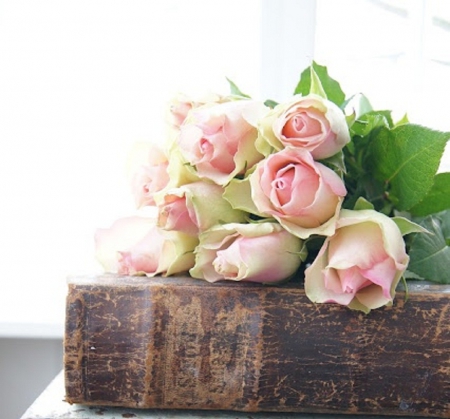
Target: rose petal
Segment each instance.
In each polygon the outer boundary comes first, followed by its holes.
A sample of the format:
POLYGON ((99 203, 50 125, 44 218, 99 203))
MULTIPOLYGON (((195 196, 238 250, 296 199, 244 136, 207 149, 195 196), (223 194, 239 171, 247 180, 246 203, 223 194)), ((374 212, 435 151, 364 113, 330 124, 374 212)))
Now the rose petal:
POLYGON ((386 257, 383 261, 375 264, 371 267, 369 269, 361 270, 362 274, 373 283, 380 286, 383 292, 384 297, 391 300, 391 287, 392 279, 396 274, 396 267, 394 261, 390 257, 386 257))
POLYGON ((357 266, 363 269, 373 266, 373 264, 385 259, 387 255, 384 249, 381 245, 382 241, 381 231, 377 224, 370 222, 353 225, 338 229, 329 247, 329 266, 338 269, 347 269, 353 266, 357 266))
POLYGON ((314 261, 305 271, 305 292, 307 296, 312 302, 319 303, 333 302, 346 305, 353 299, 353 295, 342 293, 339 286, 339 279, 334 269, 326 270, 327 253, 326 252, 327 242, 325 242, 323 247, 314 261), (328 287, 325 283, 325 273, 328 277, 327 278, 328 287))
POLYGON ((386 305, 392 302, 392 297, 386 297, 381 287, 377 285, 373 284, 358 292, 355 298, 357 300, 363 305, 370 309, 375 309, 386 305))

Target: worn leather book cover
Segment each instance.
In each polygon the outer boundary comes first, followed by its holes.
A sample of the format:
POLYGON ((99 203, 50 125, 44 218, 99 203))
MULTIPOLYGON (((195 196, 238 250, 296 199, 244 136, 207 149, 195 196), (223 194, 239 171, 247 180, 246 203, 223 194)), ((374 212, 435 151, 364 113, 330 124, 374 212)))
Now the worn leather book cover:
POLYGON ((70 278, 68 286, 64 365, 67 402, 91 405, 109 405, 138 408, 234 410, 252 412, 262 411, 433 416, 450 418, 450 286, 429 285, 420 283, 410 285, 408 301, 403 293, 398 293, 394 305, 373 311, 367 315, 333 304, 315 305, 308 300, 300 283, 294 282, 275 287, 253 284, 223 282, 212 284, 186 277, 162 278, 101 276, 89 278, 70 278))

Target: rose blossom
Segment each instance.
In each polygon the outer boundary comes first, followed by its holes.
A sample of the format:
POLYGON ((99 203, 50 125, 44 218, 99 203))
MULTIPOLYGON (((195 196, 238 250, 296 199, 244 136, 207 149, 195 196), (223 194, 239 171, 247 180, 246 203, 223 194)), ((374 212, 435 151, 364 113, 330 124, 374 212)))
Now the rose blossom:
POLYGON ((313 234, 331 235, 334 231, 334 227, 343 199, 346 194, 346 188, 341 178, 334 172, 322 164, 314 161, 310 153, 299 149, 287 148, 279 152, 271 155, 257 165, 255 170, 249 177, 253 202, 261 215, 273 217, 279 221, 281 225, 292 233, 304 239, 313 234))
POLYGON ((315 303, 333 302, 366 312, 387 304, 391 304, 394 298, 396 287, 409 262, 401 232, 393 220, 385 215, 373 210, 342 210, 335 234, 326 239, 317 257, 311 266, 305 270, 305 293, 315 303))
POLYGON ((302 249, 302 241, 285 230, 277 223, 264 222, 257 224, 243 224, 233 223, 222 225, 218 225, 204 232, 200 237, 200 242, 195 251, 196 259, 195 265, 190 271, 191 276, 213 282, 221 280, 246 281, 266 283, 281 281, 293 275, 301 264, 300 254, 302 249))
POLYGON ((229 203, 223 197, 223 187, 215 184, 199 181, 176 188, 167 190, 163 194, 158 205, 159 214, 158 219, 158 225, 162 228, 168 230, 177 230, 188 234, 195 235, 217 224, 221 223, 240 222, 244 221, 246 216, 245 212, 233 209, 229 203))
POLYGON ((172 230, 181 231, 192 236, 198 234, 199 229, 195 221, 195 214, 190 214, 186 197, 182 191, 178 190, 165 194, 163 204, 159 205, 158 210, 158 219, 157 223, 159 227, 165 230, 172 230))
POLYGON ((296 95, 289 103, 277 105, 260 123, 260 136, 257 141, 257 149, 267 156, 272 149, 279 150, 285 147, 297 147, 311 152, 314 159, 323 159, 338 153, 350 140, 350 136, 344 113, 336 104, 315 94, 304 96, 296 95))
POLYGON ((191 97, 182 93, 179 93, 173 97, 169 103, 167 119, 170 125, 175 128, 179 128, 184 122, 191 110, 207 104, 220 103, 230 100, 229 98, 216 94, 212 93, 197 97, 191 97))
POLYGON ((220 185, 226 185, 234 176, 244 173, 246 169, 251 167, 263 157, 255 148, 255 141, 257 136, 256 121, 268 109, 261 103, 249 100, 239 100, 230 102, 201 107, 191 112, 189 116, 181 127, 178 141, 178 145, 186 162, 193 166, 199 178, 207 178, 220 185))
POLYGON ((130 181, 131 191, 134 197, 137 209, 146 206, 155 205, 154 194, 166 187, 169 181, 168 167, 169 163, 166 154, 158 147, 150 143, 136 143, 130 153, 127 163, 130 181))
POLYGON ((106 271, 123 275, 145 274, 151 276, 162 274, 166 276, 186 271, 192 267, 194 263, 193 251, 198 242, 197 238, 175 231, 168 232, 157 228, 155 220, 151 218, 133 216, 116 220, 109 229, 98 229, 95 235, 96 257, 106 271))

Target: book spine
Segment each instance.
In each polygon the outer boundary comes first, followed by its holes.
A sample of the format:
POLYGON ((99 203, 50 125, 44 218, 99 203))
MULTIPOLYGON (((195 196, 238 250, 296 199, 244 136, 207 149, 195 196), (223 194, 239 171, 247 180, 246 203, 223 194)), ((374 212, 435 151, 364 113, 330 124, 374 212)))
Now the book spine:
POLYGON ((145 405, 164 408, 195 409, 255 410, 259 383, 260 362, 263 342, 262 329, 261 292, 255 289, 251 290, 227 288, 199 287, 190 285, 169 287, 164 292, 158 291, 158 297, 153 299, 156 309, 154 313, 154 332, 150 338, 147 362, 148 367, 146 380, 148 384, 145 405))
POLYGON ((296 412, 407 415, 450 417, 450 292, 412 291, 407 303, 399 292, 394 306, 376 310, 367 315, 336 305, 315 305, 308 300, 300 286, 278 287, 196 284, 180 279, 166 282, 151 281, 137 285, 70 285, 67 306, 65 349, 66 400, 73 403, 145 408, 296 412))
POLYGON ((66 396, 66 401, 73 403, 116 405, 131 407, 145 407, 143 400, 146 392, 146 381, 148 342, 154 327, 154 317, 152 313, 152 289, 148 287, 110 287, 90 285, 69 285, 67 308, 64 353, 66 396))

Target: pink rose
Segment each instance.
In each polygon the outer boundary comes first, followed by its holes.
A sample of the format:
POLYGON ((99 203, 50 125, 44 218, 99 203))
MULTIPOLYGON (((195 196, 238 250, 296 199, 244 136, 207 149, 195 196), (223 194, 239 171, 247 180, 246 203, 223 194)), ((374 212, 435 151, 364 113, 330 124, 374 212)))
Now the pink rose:
POLYGON ((295 96, 292 101, 276 106, 260 123, 260 130, 261 134, 257 142, 257 149, 267 156, 272 149, 280 150, 284 147, 297 147, 310 152, 315 159, 323 159, 338 153, 350 140, 349 131, 343 111, 334 103, 315 94, 304 96, 295 96))
POLYGON ((192 267, 194 263, 193 251, 199 240, 195 238, 176 231, 168 232, 157 228, 154 219, 136 216, 118 219, 109 229, 98 229, 95 234, 96 256, 99 261, 107 272, 117 273, 121 275, 129 275, 144 274, 151 276, 162 274, 166 276, 186 271, 192 267))
POLYGON ((248 100, 239 100, 230 102, 201 107, 191 112, 188 118, 181 127, 178 144, 185 161, 194 167, 197 175, 201 178, 207 178, 220 185, 225 185, 234 177, 245 172, 263 157, 255 148, 255 140, 257 136, 256 121, 266 111, 266 107, 259 102, 248 100))
POLYGON ((187 234, 195 235, 219 223, 240 222, 244 221, 246 214, 242 211, 233 209, 229 203, 223 197, 223 188, 218 185, 205 182, 199 181, 172 189, 168 189, 163 195, 161 201, 158 205, 159 212, 158 225, 162 228, 168 230, 176 230, 181 231, 187 234))
POLYGON ((137 165, 134 169, 131 178, 131 188, 137 208, 140 208, 146 206, 155 205, 154 197, 155 193, 165 188, 169 182, 168 166, 169 162, 165 154, 157 147, 148 144, 147 161, 137 165))
POLYGON ((300 255, 302 248, 302 241, 285 230, 277 223, 264 222, 257 224, 240 224, 234 223, 216 226, 200 235, 200 244, 196 249, 196 260, 195 265, 190 271, 191 276, 213 282, 221 280, 246 281, 266 283, 277 282, 288 278, 296 272, 301 263, 300 255))
POLYGON ((312 301, 317 303, 332 302, 346 305, 351 308, 368 312, 373 309, 392 303, 397 285, 409 262, 409 258, 405 250, 405 244, 400 230, 391 218, 373 210, 342 210, 335 234, 326 239, 317 257, 311 266, 305 270, 305 293, 312 301))
POLYGON ((191 110, 197 108, 206 104, 221 103, 229 100, 228 98, 221 96, 217 94, 209 94, 199 97, 190 97, 184 94, 178 94, 170 101, 168 111, 168 117, 167 117, 169 124, 175 128, 179 128, 183 124, 191 110))
POLYGON ((169 106, 169 123, 175 127, 179 128, 183 123, 187 116, 189 112, 195 105, 191 99, 184 95, 181 94, 173 98, 169 106))
POLYGON ((181 197, 174 193, 169 193, 164 196, 164 203, 159 206, 158 217, 158 226, 165 230, 174 230, 181 231, 192 236, 198 234, 198 226, 196 225, 195 214, 190 213, 187 204, 186 197, 181 192, 181 197))
POLYGON ((343 199, 346 194, 346 188, 341 178, 334 172, 322 164, 314 161, 310 153, 299 149, 287 148, 279 152, 271 155, 257 165, 255 170, 250 176, 251 193, 254 204, 262 216, 274 217, 284 227, 293 234, 304 239, 314 234, 330 235, 334 233, 335 224, 343 199))

